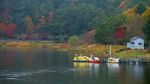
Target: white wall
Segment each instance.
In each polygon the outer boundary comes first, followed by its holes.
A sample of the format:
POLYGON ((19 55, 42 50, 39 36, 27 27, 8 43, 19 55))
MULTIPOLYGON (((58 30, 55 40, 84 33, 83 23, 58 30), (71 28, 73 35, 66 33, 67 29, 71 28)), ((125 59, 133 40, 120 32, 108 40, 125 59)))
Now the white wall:
POLYGON ((137 39, 130 42, 134 42, 134 45, 132 44, 131 43, 132 49, 144 49, 144 40, 140 38, 137 39), (141 45, 138 44, 141 43, 141 45))

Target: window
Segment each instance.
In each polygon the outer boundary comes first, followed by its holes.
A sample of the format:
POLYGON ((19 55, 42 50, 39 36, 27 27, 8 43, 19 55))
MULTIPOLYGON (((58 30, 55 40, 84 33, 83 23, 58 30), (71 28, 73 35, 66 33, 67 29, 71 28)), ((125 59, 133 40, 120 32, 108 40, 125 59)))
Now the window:
POLYGON ((138 45, 142 45, 142 43, 138 43, 138 45))
POLYGON ((134 44, 134 42, 131 42, 131 44, 134 44))

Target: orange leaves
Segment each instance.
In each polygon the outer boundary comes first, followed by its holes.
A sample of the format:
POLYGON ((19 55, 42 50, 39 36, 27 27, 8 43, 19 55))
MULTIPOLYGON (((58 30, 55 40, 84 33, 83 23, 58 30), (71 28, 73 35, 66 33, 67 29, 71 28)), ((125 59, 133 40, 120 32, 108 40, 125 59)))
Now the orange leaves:
POLYGON ((29 34, 30 33, 31 34, 35 33, 35 29, 36 31, 35 27, 37 27, 38 28, 40 28, 46 25, 47 24, 52 22, 54 16, 53 12, 49 12, 47 17, 43 15, 40 16, 38 20, 38 23, 36 23, 36 26, 35 25, 33 22, 31 17, 30 16, 26 16, 25 18, 25 22, 27 26, 29 34))
POLYGON ((39 20, 40 24, 41 25, 45 25, 46 23, 45 16, 41 16, 39 20))
POLYGON ((146 20, 149 15, 150 17, 150 7, 147 7, 146 11, 141 15, 142 19, 145 20, 146 20))
POLYGON ((149 15, 150 17, 150 7, 147 6, 146 10, 140 15, 141 14, 136 13, 135 9, 134 8, 130 8, 123 12, 123 15, 130 19, 134 19, 136 16, 140 16, 143 20, 146 20, 149 15))
POLYGON ((38 27, 44 26, 44 25, 48 23, 49 25, 52 21, 54 16, 54 13, 53 12, 49 12, 47 17, 43 15, 40 16, 39 21, 38 27))
POLYGON ((123 12, 123 15, 129 18, 133 18, 136 14, 135 10, 131 8, 129 8, 129 9, 123 12))
POLYGON ((26 16, 25 19, 26 25, 27 23, 28 30, 30 33, 34 33, 35 31, 35 27, 32 21, 32 18, 30 16, 26 16))
POLYGON ((28 23, 32 23, 32 18, 30 16, 26 16, 25 19, 26 22, 28 23))

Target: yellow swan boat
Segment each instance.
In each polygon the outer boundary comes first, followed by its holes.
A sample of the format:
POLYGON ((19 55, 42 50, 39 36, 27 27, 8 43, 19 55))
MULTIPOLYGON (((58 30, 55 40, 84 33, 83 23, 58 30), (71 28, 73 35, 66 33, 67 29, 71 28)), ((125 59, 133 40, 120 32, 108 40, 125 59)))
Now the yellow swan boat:
POLYGON ((77 56, 77 53, 73 60, 75 62, 89 62, 90 57, 89 59, 89 57, 80 55, 81 56, 77 56))

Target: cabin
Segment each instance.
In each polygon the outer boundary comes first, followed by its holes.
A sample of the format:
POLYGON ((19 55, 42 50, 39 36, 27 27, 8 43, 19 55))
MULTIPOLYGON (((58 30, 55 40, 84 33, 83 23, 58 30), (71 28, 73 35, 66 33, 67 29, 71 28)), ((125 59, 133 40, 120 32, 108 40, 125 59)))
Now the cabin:
POLYGON ((142 38, 138 37, 134 37, 130 39, 130 42, 127 42, 127 48, 134 49, 144 49, 144 40, 142 38))

